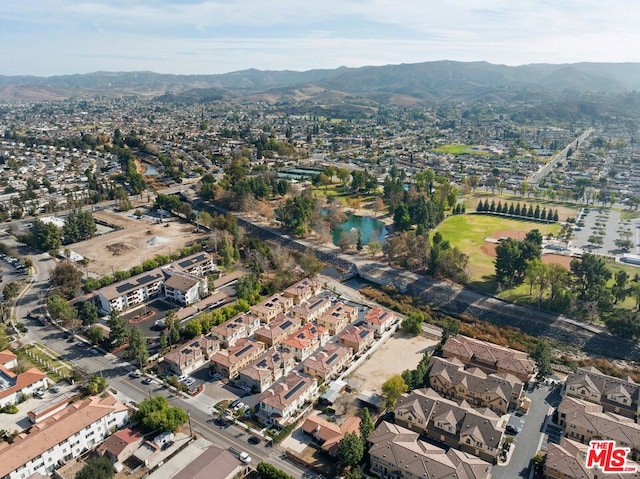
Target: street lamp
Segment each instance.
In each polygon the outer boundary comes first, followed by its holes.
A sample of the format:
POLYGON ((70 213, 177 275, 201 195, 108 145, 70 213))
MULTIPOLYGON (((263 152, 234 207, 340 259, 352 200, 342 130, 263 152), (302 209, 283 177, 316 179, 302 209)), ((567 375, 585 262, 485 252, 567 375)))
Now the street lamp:
POLYGON ((190 414, 191 409, 188 409, 187 411, 189 427, 190 435, 190 437, 193 437, 193 434, 191 420, 191 412, 190 414))

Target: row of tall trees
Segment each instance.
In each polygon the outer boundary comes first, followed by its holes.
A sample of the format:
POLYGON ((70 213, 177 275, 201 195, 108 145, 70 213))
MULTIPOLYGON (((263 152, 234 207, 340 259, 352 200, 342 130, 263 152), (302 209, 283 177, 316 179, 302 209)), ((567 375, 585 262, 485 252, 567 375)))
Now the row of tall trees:
POLYGON ((506 200, 503 204, 500 200, 497 205, 493 199, 490 204, 487 198, 484 202, 479 201, 476 210, 479 213, 495 213, 510 216, 532 218, 538 220, 550 222, 558 222, 559 218, 557 208, 555 211, 551 209, 547 210, 546 207, 540 208, 540 205, 536 204, 535 208, 531 205, 524 204, 521 206, 519 202, 514 204, 513 202, 507 203, 506 200))

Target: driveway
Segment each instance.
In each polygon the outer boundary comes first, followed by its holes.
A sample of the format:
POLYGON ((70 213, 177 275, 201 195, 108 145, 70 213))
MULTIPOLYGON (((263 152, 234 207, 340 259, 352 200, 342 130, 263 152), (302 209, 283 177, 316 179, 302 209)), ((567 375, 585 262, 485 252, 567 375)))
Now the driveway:
POLYGON ((550 414, 550 409, 557 406, 560 401, 560 389, 544 384, 528 392, 527 396, 531 399, 531 405, 528 414, 522 417, 524 424, 521 432, 515 436, 512 447, 516 449, 511 452, 509 464, 505 465, 497 465, 492 468, 492 479, 501 479, 529 478, 531 459, 537 454, 540 449, 543 438, 543 430, 545 418, 550 414))

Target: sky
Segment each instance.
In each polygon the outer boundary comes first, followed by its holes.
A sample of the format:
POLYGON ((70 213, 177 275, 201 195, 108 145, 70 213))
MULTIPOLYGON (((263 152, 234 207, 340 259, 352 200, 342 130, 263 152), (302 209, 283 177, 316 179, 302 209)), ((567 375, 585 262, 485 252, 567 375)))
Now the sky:
POLYGON ((423 62, 436 60, 481 61, 510 65, 534 63, 613 62, 640 62, 640 2, 635 0, 91 0, 0 0, 0 75, 32 75, 45 76, 106 71, 150 71, 179 74, 216 74, 252 68, 263 70, 298 70, 423 62))

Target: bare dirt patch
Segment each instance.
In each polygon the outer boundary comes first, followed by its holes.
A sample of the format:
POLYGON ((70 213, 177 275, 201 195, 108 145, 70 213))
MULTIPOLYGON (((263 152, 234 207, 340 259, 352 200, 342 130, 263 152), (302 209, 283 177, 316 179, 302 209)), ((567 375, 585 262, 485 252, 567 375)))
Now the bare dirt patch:
POLYGON ((575 258, 568 256, 564 255, 552 254, 544 254, 541 259, 543 263, 552 264, 559 264, 569 270, 571 261, 575 258))
POLYGON ((188 223, 172 219, 163 224, 157 223, 152 219, 135 219, 130 217, 125 213, 117 213, 102 211, 93 213, 95 218, 123 228, 88 240, 71 245, 70 249, 80 254, 89 260, 87 271, 90 277, 101 277, 119 270, 127 270, 158 254, 169 255, 197 239, 202 238, 204 234, 194 232, 194 227, 188 223))
POLYGON ((414 369, 418 364, 427 350, 433 350, 439 341, 429 339, 423 336, 417 336, 413 337, 400 332, 390 338, 366 361, 350 376, 360 384, 359 391, 368 390, 380 393, 382 384, 393 375, 402 373, 405 369, 414 369))
POLYGON ((496 243, 489 242, 485 242, 480 248, 482 252, 486 255, 494 258, 497 256, 496 251, 498 244, 496 243))
POLYGON ((492 237, 497 239, 505 237, 512 238, 518 240, 525 240, 527 232, 520 230, 499 230, 492 233, 492 237))

